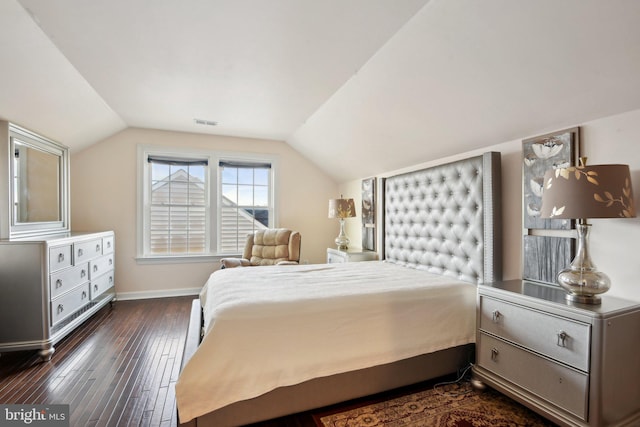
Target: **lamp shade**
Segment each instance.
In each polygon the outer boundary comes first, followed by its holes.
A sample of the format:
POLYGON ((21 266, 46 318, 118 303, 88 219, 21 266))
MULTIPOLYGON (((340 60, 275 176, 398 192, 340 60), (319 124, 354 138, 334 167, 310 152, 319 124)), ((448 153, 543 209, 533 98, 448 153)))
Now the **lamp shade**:
POLYGON ((630 218, 636 216, 630 174, 628 165, 613 164, 603 165, 575 166, 550 170, 545 173, 544 177, 541 212, 541 217, 546 218, 578 219, 583 218, 630 218))
POLYGON ((329 211, 328 218, 348 218, 356 216, 355 211, 355 204, 352 198, 348 199, 341 198, 337 199, 329 199, 329 211))

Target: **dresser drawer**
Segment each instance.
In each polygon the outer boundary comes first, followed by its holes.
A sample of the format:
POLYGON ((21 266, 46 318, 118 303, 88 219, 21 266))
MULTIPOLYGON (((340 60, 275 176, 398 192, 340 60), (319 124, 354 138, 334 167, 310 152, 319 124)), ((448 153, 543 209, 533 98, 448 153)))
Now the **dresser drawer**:
POLYGON ((590 343, 591 326, 587 324, 516 305, 484 296, 480 300, 480 330, 485 331, 569 365, 584 371, 589 371, 590 343))
POLYGON ((50 297, 52 299, 76 286, 89 281, 89 267, 88 263, 84 263, 84 264, 58 271, 50 275, 50 297))
POLYGON ((101 276, 114 268, 114 254, 109 254, 95 259, 90 262, 90 277, 93 281, 94 276, 95 277, 101 276))
POLYGON ((581 419, 586 420, 587 410, 589 376, 581 372, 512 345, 508 343, 485 334, 480 333, 477 351, 477 362, 479 366, 490 371, 531 392, 581 419))
POLYGON ((51 323, 54 325, 72 314, 90 301, 89 287, 89 283, 79 286, 51 301, 51 323))
POLYGON ((114 252, 114 236, 110 236, 108 237, 104 237, 102 240, 102 253, 103 255, 110 254, 114 252))
POLYGON ((74 244, 74 262, 76 265, 83 262, 89 261, 93 259, 102 255, 102 238, 96 239, 80 242, 74 244))
POLYGON ((96 278, 91 280, 91 299, 94 300, 106 291, 114 286, 114 274, 113 269, 112 271, 96 278))
POLYGON ((49 250, 49 272, 53 272, 67 267, 71 265, 72 255, 72 249, 71 245, 52 247, 49 250))

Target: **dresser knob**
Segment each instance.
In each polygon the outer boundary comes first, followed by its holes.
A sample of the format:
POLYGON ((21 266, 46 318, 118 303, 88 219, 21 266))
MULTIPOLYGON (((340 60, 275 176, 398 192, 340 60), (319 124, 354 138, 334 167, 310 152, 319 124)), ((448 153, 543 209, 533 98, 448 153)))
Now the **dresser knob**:
POLYGON ((85 291, 82 292, 81 300, 84 300, 87 296, 87 292, 85 291))
POLYGON ((59 314, 63 312, 64 308, 62 304, 59 304, 57 307, 57 314, 59 314))
POLYGON ((57 279, 55 285, 56 289, 61 288, 63 284, 61 279, 57 279))
POLYGON ((58 263, 62 263, 64 261, 64 257, 65 258, 63 253, 59 253, 58 258, 58 263))
POLYGON ((78 249, 78 257, 84 256, 83 255, 83 249, 78 249))
POLYGON ((100 244, 96 244, 96 252, 101 252, 101 248, 100 244))
POLYGON ((492 313, 492 319, 494 323, 498 323, 502 315, 498 310, 494 310, 492 313))
POLYGON ((496 348, 492 348, 491 351, 491 360, 493 361, 497 361, 499 353, 498 349, 496 348))
POLYGON ((557 334, 557 346, 564 347, 566 347, 566 341, 568 337, 567 333, 566 332, 561 330, 557 334))

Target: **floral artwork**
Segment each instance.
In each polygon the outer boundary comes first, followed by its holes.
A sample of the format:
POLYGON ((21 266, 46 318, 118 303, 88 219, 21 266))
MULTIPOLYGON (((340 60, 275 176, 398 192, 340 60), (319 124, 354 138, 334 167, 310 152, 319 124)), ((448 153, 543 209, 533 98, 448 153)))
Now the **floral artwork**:
POLYGON ((375 219, 375 178, 370 178, 362 181, 362 249, 376 251, 376 241, 375 237, 376 232, 375 219))
POLYGON ((574 128, 529 139, 523 141, 523 224, 525 229, 571 229, 571 220, 549 219, 540 218, 540 210, 544 185, 543 181, 545 172, 550 169, 560 169, 575 165, 576 151, 578 144, 578 128, 574 128))
POLYGON ((559 171, 565 168, 574 166, 579 153, 579 128, 572 128, 528 139, 523 141, 522 185, 523 193, 523 225, 525 232, 523 239, 523 279, 532 280, 551 284, 555 284, 558 272, 567 266, 573 258, 575 251, 574 241, 570 236, 573 220, 569 219, 551 219, 541 218, 540 213, 544 188, 544 176, 546 171, 552 169, 559 171))

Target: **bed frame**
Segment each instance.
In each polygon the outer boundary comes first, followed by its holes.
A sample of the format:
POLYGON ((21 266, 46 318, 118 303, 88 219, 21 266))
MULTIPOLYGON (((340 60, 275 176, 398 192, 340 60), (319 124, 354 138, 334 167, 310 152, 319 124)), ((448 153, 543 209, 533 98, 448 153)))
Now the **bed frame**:
MULTIPOLYGON (((501 279, 501 178, 500 153, 489 152, 475 157, 387 178, 385 182, 384 213, 384 260, 475 283, 492 282, 501 279)), ((239 426, 317 408, 413 384, 455 372, 474 360, 474 344, 468 344, 383 365, 311 380, 292 386, 279 388, 255 398, 234 403, 180 425, 192 427, 209 426, 239 426)), ((199 300, 194 299, 182 363, 183 367, 195 352, 200 342, 203 319, 199 300)))

